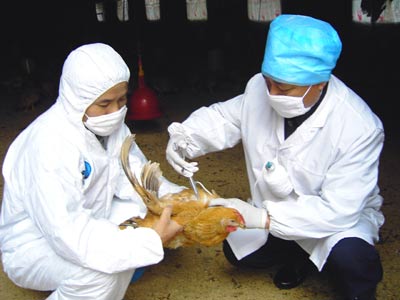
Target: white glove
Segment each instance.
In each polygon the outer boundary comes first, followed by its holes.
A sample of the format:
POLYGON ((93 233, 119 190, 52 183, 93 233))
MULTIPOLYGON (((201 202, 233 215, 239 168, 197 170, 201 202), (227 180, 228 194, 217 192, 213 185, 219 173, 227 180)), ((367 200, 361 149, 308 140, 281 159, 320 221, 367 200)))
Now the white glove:
POLYGON ((192 177, 194 173, 200 169, 197 167, 198 163, 196 162, 189 162, 184 159, 187 155, 187 151, 186 150, 189 144, 188 139, 184 134, 176 133, 171 136, 167 145, 166 152, 166 158, 170 165, 174 168, 176 172, 186 177, 192 177))
POLYGON ((266 228, 267 216, 267 211, 262 208, 258 208, 240 199, 235 198, 231 198, 225 199, 223 198, 211 199, 209 206, 223 206, 233 208, 237 210, 243 217, 245 222, 246 228, 266 228))

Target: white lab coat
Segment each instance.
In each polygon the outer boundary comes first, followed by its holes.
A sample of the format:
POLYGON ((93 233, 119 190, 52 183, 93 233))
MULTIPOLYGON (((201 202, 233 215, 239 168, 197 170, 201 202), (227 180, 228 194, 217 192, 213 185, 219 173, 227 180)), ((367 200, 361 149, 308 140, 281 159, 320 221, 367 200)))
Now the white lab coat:
POLYGON ((270 233, 277 237, 295 241, 310 254, 310 258, 321 271, 331 249, 339 240, 348 237, 359 237, 372 244, 378 240, 378 230, 385 220, 380 209, 383 200, 377 187, 379 157, 383 146, 384 132, 380 120, 371 111, 364 101, 335 76, 331 77, 325 97, 316 110, 291 136, 284 140, 284 119, 269 105, 265 82, 261 74, 256 74, 248 83, 244 93, 232 99, 201 108, 194 112, 182 124, 174 123, 169 126, 169 133, 182 132, 190 136, 192 143, 188 150, 192 158, 211 152, 229 148, 241 142, 243 145, 252 200, 257 207, 265 207, 270 217, 270 233), (277 159, 286 169, 294 188, 293 192, 284 199, 276 198, 269 190, 262 178, 262 169, 266 162, 277 159))
MULTIPOLYGON (((4 270, 17 285, 27 288, 41 290, 56 290, 49 299, 80 299, 83 294, 92 299, 122 299, 135 268, 155 264, 162 260, 164 254, 161 239, 153 229, 144 228, 120 230, 118 226, 109 220, 114 200, 125 202, 130 216, 145 216, 146 207, 127 179, 120 164, 119 153, 123 139, 131 133, 125 124, 108 138, 105 149, 93 133, 85 128, 82 119, 85 110, 99 96, 119 82, 129 81, 129 71, 122 59, 107 47, 100 43, 74 52, 68 57, 64 65, 60 83, 59 96, 56 103, 23 130, 9 148, 3 164, 4 189, 0 221, 0 245, 4 270), (85 168, 85 161, 91 165, 91 174, 84 180, 82 173, 85 168)), ((130 153, 131 167, 138 174, 147 159, 135 143, 130 153)), ((161 193, 178 191, 182 189, 164 179, 161 193)), ((127 217, 125 208, 122 213, 127 217)))

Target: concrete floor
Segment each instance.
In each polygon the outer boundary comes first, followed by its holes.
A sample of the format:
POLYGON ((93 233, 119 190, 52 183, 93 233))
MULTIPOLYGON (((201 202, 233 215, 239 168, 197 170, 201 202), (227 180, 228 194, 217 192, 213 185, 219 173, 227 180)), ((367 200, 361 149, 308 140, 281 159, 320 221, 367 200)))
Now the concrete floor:
MULTIPOLYGON (((140 280, 129 287, 125 300, 140 299, 178 300, 197 299, 245 299, 259 300, 272 299, 276 300, 287 299, 339 300, 340 296, 331 284, 327 275, 323 273, 310 276, 301 286, 291 290, 279 290, 274 286, 272 279, 276 269, 258 270, 237 270, 226 261, 221 251, 221 247, 197 247, 167 251, 164 259, 160 264, 148 267, 140 280)), ((381 300, 400 300, 400 195, 399 176, 400 165, 399 152, 400 144, 397 136, 388 136, 382 157, 380 179, 380 184, 385 201, 383 208, 386 218, 386 222, 381 231, 381 241, 377 246, 382 258, 384 270, 384 278, 378 288, 377 298, 381 300)), ((173 121, 182 121, 193 109, 202 105, 234 95, 237 91, 229 90, 223 90, 212 95, 195 91, 184 91, 180 93, 160 97, 160 103, 164 112, 163 117, 158 120, 150 122, 137 122, 130 124, 133 132, 137 133, 137 142, 149 160, 159 162, 165 176, 172 181, 187 186, 187 181, 175 173, 165 160, 164 152, 167 140, 166 126, 173 121)), ((238 197, 244 199, 249 198, 249 192, 241 146, 223 152, 208 155, 199 159, 200 170, 196 175, 196 180, 201 181, 208 189, 213 189, 225 197, 238 197)), ((43 102, 32 112, 17 112, 9 102, 3 100, 0 112, 0 162, 2 163, 4 155, 9 145, 16 135, 43 110, 49 105, 43 102)), ((28 290, 17 287, 0 270, 0 299, 9 300, 45 299, 49 293, 28 290)), ((0 191, 4 184, 0 179, 0 191)))

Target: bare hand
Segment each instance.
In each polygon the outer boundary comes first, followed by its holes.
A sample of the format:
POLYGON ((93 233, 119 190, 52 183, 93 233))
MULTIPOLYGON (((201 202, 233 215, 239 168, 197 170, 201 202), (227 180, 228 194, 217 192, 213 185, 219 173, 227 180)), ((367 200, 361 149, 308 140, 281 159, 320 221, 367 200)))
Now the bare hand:
POLYGON ((175 235, 183 230, 183 227, 177 223, 175 221, 171 220, 172 206, 167 206, 163 211, 161 215, 159 220, 155 223, 154 222, 153 228, 159 235, 163 243, 164 244, 171 240, 175 235))

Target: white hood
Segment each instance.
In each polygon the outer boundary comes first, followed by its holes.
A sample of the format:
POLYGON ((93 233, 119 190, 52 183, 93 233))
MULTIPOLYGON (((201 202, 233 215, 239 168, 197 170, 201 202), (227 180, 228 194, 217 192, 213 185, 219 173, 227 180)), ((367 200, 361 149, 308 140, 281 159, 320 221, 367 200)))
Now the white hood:
POLYGON ((130 73, 128 67, 120 55, 112 48, 106 44, 96 43, 82 46, 71 52, 64 63, 60 81, 59 96, 57 100, 64 108, 70 120, 73 124, 83 124, 77 120, 82 120, 85 111, 96 99, 109 89, 119 83, 129 81, 130 73))

